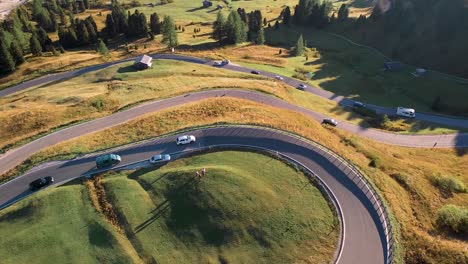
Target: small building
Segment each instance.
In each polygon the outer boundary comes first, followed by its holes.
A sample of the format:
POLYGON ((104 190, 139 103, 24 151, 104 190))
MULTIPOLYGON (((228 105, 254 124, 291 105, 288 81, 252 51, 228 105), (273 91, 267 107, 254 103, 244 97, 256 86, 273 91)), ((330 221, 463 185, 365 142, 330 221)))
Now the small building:
POLYGON ((212 2, 208 0, 204 0, 202 3, 202 4, 204 8, 208 8, 208 7, 212 6, 212 2))
POLYGON ((152 57, 145 55, 142 56, 137 58, 134 63, 134 67, 138 69, 138 70, 142 70, 150 68, 152 65, 152 57))
POLYGON ((388 61, 390 62, 385 62, 384 65, 385 69, 389 71, 396 71, 401 70, 403 66, 401 62, 395 61, 388 61))

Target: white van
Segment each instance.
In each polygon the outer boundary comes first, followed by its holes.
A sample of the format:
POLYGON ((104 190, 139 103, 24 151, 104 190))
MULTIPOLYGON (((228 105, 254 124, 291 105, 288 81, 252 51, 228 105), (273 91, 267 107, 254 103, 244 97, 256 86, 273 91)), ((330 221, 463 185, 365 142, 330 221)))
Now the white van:
POLYGON ((413 118, 415 117, 415 110, 411 108, 399 107, 398 106, 396 114, 400 116, 408 117, 413 118))

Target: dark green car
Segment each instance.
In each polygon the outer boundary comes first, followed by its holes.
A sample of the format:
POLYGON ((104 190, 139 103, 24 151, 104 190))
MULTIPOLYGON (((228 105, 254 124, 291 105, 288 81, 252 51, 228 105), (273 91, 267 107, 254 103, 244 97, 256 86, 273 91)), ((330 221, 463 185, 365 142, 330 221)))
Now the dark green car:
POLYGON ((97 168, 101 168, 113 166, 121 161, 121 157, 119 155, 113 154, 105 154, 107 155, 103 155, 96 158, 96 164, 97 168))

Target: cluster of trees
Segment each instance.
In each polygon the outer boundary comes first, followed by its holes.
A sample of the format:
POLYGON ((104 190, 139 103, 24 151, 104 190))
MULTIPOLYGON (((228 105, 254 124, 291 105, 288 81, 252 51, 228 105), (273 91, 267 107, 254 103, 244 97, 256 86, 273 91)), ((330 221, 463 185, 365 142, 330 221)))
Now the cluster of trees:
POLYGON ((103 30, 107 38, 113 38, 121 33, 129 37, 144 37, 148 36, 154 40, 154 36, 163 33, 163 42, 168 44, 168 46, 173 47, 178 45, 178 42, 176 30, 176 26, 172 18, 168 16, 164 17, 164 19, 161 23, 158 13, 154 13, 150 15, 149 25, 145 15, 137 10, 132 14, 128 11, 127 13, 124 8, 116 2, 114 1, 112 8, 111 14, 108 14, 106 18, 106 26, 103 30))
POLYGON ((403 60, 408 63, 468 77, 468 44, 467 40, 468 32, 468 9, 464 0, 454 0, 450 1, 436 0, 394 0, 384 8, 379 5, 375 6, 370 17, 365 20, 361 19, 359 27, 355 27, 352 31, 343 29, 343 33, 348 34, 358 41, 375 47, 393 58, 403 60))
MULTIPOLYGON (((24 55, 30 53, 37 56, 41 56, 44 51, 51 51, 57 55, 56 49, 46 32, 56 32, 62 26, 67 25, 70 21, 73 26, 75 40, 79 37, 86 39, 86 34, 78 34, 77 31, 84 28, 88 31, 88 35, 94 42, 97 38, 97 31, 94 23, 93 31, 91 31, 87 21, 74 21, 73 15, 86 10, 90 6, 88 0, 33 0, 30 6, 30 12, 25 5, 19 7, 8 15, 8 17, 0 24, 0 73, 7 73, 15 70, 17 66, 25 61, 24 55)), ((63 52, 63 48, 59 46, 59 50, 63 52)))
POLYGON ((261 45, 265 43, 264 36, 264 32, 262 26, 266 22, 262 18, 261 11, 257 10, 251 12, 247 14, 244 9, 240 8, 235 11, 231 11, 227 19, 226 20, 222 12, 218 12, 217 18, 213 25, 213 30, 212 37, 216 40, 223 44, 235 44, 247 41, 251 41, 261 45))
POLYGON ((14 71, 18 65, 22 64, 25 60, 24 55, 31 52, 34 55, 40 55, 45 51, 55 49, 52 45, 52 41, 48 36, 46 31, 39 25, 35 27, 31 22, 31 17, 25 7, 21 6, 9 15, 7 19, 2 22, 0 28, 0 73, 6 73, 14 71))
POLYGON ((332 2, 325 0, 326 1, 318 0, 299 0, 299 4, 295 6, 294 10, 294 14, 293 16, 291 10, 288 6, 281 12, 280 17, 285 25, 291 25, 291 23, 298 25, 309 26, 313 26, 317 28, 323 28, 328 25, 335 15, 331 19, 330 14, 333 8, 332 2))
POLYGON ((92 43, 96 43, 99 37, 99 32, 96 24, 92 16, 88 16, 86 19, 82 20, 77 18, 74 20, 72 20, 70 26, 66 27, 60 27, 58 32, 59 40, 60 44, 65 48, 69 48, 88 45, 92 43))

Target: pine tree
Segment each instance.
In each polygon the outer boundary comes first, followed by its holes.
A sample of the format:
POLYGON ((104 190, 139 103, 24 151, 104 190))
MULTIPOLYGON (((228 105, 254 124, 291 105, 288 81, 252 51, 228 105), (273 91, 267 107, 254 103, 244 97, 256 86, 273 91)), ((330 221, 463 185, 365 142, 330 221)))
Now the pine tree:
POLYGON ((78 11, 81 12, 85 12, 86 8, 85 7, 84 1, 79 1, 78 4, 79 2, 79 7, 78 11))
POLYGON ((107 55, 109 52, 107 47, 102 39, 99 39, 98 42, 98 52, 103 55, 107 55))
POLYGON ((46 51, 48 46, 52 45, 52 41, 49 37, 45 30, 41 27, 40 26, 36 32, 37 33, 37 37, 41 45, 42 49, 42 51, 46 51))
POLYGON ((84 5, 85 9, 89 9, 90 8, 89 3, 89 1, 87 0, 83 0, 84 5))
POLYGON ((25 61, 22 49, 21 48, 18 43, 14 41, 10 45, 10 52, 15 62, 15 65, 18 65, 24 62, 25 61))
POLYGON ((258 33, 257 35, 256 44, 260 45, 264 45, 265 41, 264 35, 264 31, 263 28, 261 28, 258 33))
POLYGON ((161 33, 161 24, 159 16, 158 17, 157 13, 152 13, 150 17, 150 31, 155 34, 157 35, 161 33))
POLYGON ((11 72, 15 70, 15 63, 14 59, 11 54, 7 47, 5 42, 1 42, 0 45, 0 71, 4 73, 6 73, 11 72))
POLYGON ((248 14, 248 40, 252 41, 256 40, 257 34, 262 26, 262 15, 260 11, 258 10, 256 10, 248 14))
POLYGON ((34 0, 32 4, 32 14, 33 16, 36 20, 39 19, 40 14, 43 12, 44 8, 43 9, 43 4, 42 0, 34 0))
POLYGON ((123 8, 123 7, 115 3, 114 3, 112 7, 112 16, 115 23, 116 27, 118 33, 125 33, 127 32, 128 24, 128 19, 129 17, 127 13, 123 8))
POLYGON ((279 22, 277 19, 274 26, 275 30, 279 29, 279 25, 280 27, 279 22))
POLYGON ((284 25, 288 25, 288 27, 291 23, 291 11, 289 7, 289 6, 285 8, 283 15, 283 23, 284 25))
POLYGON ((36 33, 33 33, 30 39, 30 47, 31 53, 35 56, 42 56, 42 48, 37 36, 36 33))
POLYGON ((231 12, 228 17, 226 24, 226 30, 227 36, 226 40, 228 43, 235 44, 244 42, 246 39, 247 27, 243 21, 241 19, 239 15, 236 11, 231 11, 231 12))
POLYGON ((173 21, 171 17, 169 16, 165 16, 162 25, 162 31, 163 37, 162 42, 166 44, 171 48, 177 46, 178 44, 177 34, 175 30, 175 26, 173 21))
POLYGON ((96 33, 97 34, 99 33, 96 22, 94 20, 93 16, 91 15, 89 16, 84 20, 88 21, 89 21, 89 22, 92 26, 94 30, 96 33))
POLYGON ((113 38, 114 37, 117 35, 117 28, 112 15, 111 14, 107 14, 106 19, 106 31, 109 37, 113 38))
POLYGON ((68 24, 68 20, 66 15, 63 9, 59 6, 58 9, 58 13, 60 20, 60 24, 64 26, 66 26, 68 24))
POLYGON ((295 56, 302 56, 304 53, 304 41, 302 35, 303 34, 301 34, 298 39, 296 44, 294 52, 295 52, 295 56))
POLYGON ((338 20, 341 21, 346 21, 344 20, 348 19, 349 13, 349 11, 346 5, 347 4, 342 4, 340 7, 339 11, 338 12, 338 20))
POLYGON ((80 20, 77 24, 76 30, 77 28, 76 34, 80 45, 88 45, 90 41, 90 38, 89 33, 84 21, 82 20, 80 20))
MULTIPOLYGON (((220 10, 217 15, 216 21, 213 23, 213 27, 212 38, 216 40, 221 43, 225 40, 226 36, 226 20, 222 12, 220 10)), ((195 28, 195 33, 197 32, 195 28)))
POLYGON ((138 32, 138 36, 147 36, 148 28, 147 21, 146 17, 144 13, 140 13, 137 18, 138 32))
POLYGON ((98 36, 90 20, 86 19, 85 18, 84 23, 85 25, 89 35, 89 41, 93 43, 96 41, 98 36))

